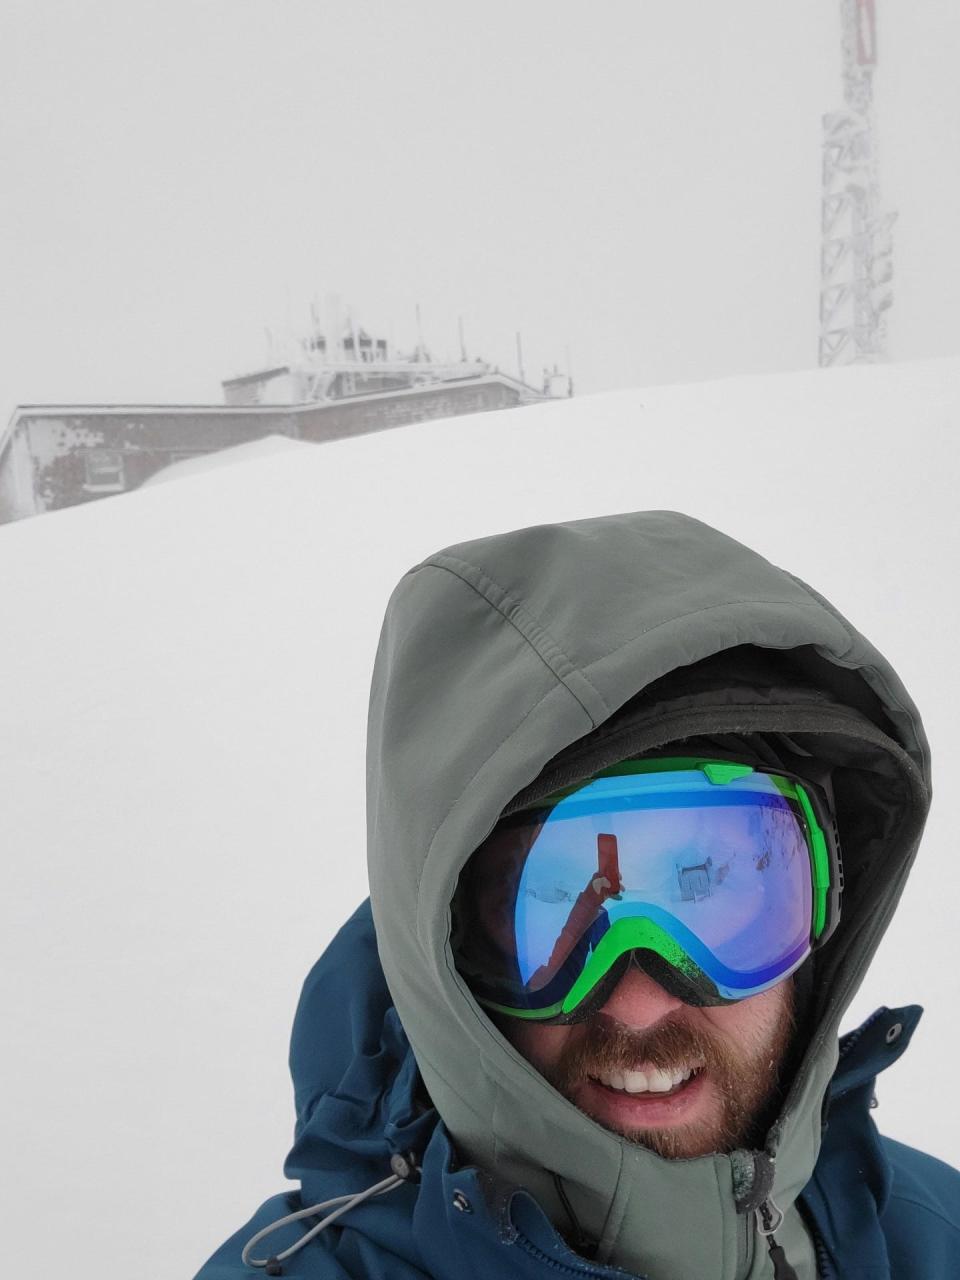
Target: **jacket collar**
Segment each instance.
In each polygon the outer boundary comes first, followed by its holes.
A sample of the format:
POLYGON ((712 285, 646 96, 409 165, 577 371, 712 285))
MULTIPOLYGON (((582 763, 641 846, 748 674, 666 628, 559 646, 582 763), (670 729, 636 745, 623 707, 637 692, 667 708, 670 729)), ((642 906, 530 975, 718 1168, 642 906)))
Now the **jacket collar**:
POLYGON ((838 1063, 827 1094, 828 1107, 851 1092, 874 1081, 875 1077, 898 1060, 908 1046, 923 1013, 923 1008, 917 1004, 893 1009, 881 1006, 859 1027, 841 1037, 838 1063))
POLYGON ((799 1198, 815 1237, 820 1273, 829 1280, 855 1273, 872 1280, 888 1280, 890 1269, 880 1219, 890 1195, 892 1176, 889 1160, 870 1112, 877 1104, 875 1079, 905 1052, 924 1010, 916 1004, 893 1009, 881 1007, 858 1028, 841 1038, 839 1061, 825 1099, 822 1145, 813 1176, 799 1198))

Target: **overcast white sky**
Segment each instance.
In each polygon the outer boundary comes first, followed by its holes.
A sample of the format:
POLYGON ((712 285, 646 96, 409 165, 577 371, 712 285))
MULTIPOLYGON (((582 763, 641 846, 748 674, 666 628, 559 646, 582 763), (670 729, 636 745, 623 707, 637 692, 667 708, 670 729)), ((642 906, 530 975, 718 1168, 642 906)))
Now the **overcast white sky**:
MULTIPOLYGON (((18 401, 218 401, 220 378, 254 368, 266 357, 264 330, 306 323, 312 296, 338 290, 363 323, 402 344, 414 338, 414 306, 422 305, 427 340, 439 355, 457 350, 457 315, 463 314, 469 351, 513 366, 515 329, 522 329, 528 376, 571 351, 578 391, 811 366, 816 361, 821 113, 841 104, 838 0, 658 0, 492 0, 470 5, 441 0, 335 3, 325 0, 103 0, 7 0, 0 12, 0 426, 18 401)), ((899 359, 960 352, 960 184, 956 170, 960 99, 960 8, 946 0, 878 0, 880 59, 877 88, 884 201, 898 211, 890 356, 899 359)))

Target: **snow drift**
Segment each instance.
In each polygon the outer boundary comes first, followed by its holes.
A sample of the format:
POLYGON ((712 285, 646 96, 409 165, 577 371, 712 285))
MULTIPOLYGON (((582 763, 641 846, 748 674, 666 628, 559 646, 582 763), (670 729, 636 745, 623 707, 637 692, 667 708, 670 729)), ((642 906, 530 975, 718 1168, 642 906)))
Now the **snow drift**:
POLYGON ((338 927, 366 894, 363 783, 367 689, 383 611, 394 583, 408 567, 443 545, 525 525, 658 507, 684 511, 720 528, 818 588, 891 659, 925 716, 939 788, 913 880, 850 1020, 880 1005, 920 1001, 928 1010, 909 1055, 882 1083, 878 1121, 887 1133, 960 1164, 960 1118, 944 1097, 943 1066, 956 1052, 953 908, 960 890, 950 799, 957 764, 957 501, 960 360, 943 360, 622 392, 419 425, 321 446, 291 443, 181 465, 167 483, 0 529, 5 683, 0 759, 4 787, 3 1016, 9 1046, 4 1123, 8 1214, 21 1228, 8 1246, 9 1268, 54 1273, 67 1258, 75 1276, 133 1273, 144 1233, 154 1240, 155 1276, 188 1275, 261 1200, 285 1186, 281 1171, 294 1120, 285 1064, 289 1026, 303 976, 338 927))

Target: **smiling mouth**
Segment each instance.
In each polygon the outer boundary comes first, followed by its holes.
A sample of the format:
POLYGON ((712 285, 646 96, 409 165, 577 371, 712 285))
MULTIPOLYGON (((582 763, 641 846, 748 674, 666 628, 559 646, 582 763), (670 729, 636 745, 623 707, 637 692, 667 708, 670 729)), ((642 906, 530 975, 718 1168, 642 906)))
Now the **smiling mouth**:
POLYGON ((640 1097, 651 1100, 668 1099, 679 1093, 702 1074, 704 1067, 703 1062, 669 1070, 648 1067, 643 1070, 620 1072, 605 1072, 588 1076, 590 1083, 621 1097, 640 1097))

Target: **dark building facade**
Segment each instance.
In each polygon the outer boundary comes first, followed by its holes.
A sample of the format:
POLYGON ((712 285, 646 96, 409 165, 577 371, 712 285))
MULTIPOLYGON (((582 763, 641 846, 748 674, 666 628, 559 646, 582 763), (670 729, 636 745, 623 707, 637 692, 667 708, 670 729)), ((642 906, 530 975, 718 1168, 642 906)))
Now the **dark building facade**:
POLYGON ((541 393, 511 376, 492 370, 477 376, 299 404, 243 404, 242 379, 235 379, 237 403, 215 406, 24 406, 17 409, 0 444, 0 522, 7 522, 136 489, 157 472, 175 463, 273 435, 319 443, 429 420, 513 407, 553 398, 549 389, 541 393))

